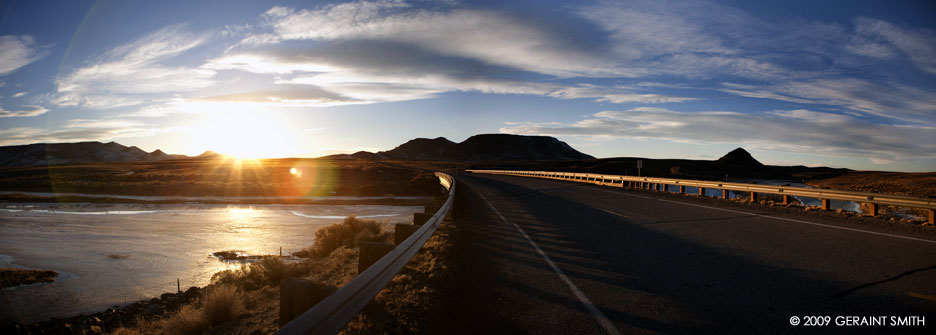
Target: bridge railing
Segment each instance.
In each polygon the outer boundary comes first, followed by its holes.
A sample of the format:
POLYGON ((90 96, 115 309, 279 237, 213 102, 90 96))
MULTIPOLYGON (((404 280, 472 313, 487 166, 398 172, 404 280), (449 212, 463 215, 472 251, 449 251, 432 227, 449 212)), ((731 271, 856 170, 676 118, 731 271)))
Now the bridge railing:
POLYGON ((798 196, 816 198, 821 200, 823 210, 829 210, 829 200, 851 201, 868 204, 870 208, 869 215, 878 215, 879 205, 889 205, 903 207, 925 209, 928 213, 928 224, 936 224, 934 213, 936 209, 936 199, 896 195, 798 187, 709 181, 666 178, 659 178, 585 173, 539 171, 493 170, 466 170, 472 173, 478 173, 508 175, 564 180, 602 185, 607 186, 641 188, 659 190, 662 184, 664 191, 667 184, 679 187, 679 193, 684 193, 684 187, 695 187, 699 189, 699 194, 704 195, 704 189, 715 189, 722 190, 722 198, 728 198, 728 191, 743 192, 750 192, 751 200, 756 200, 758 194, 770 194, 783 196, 783 203, 788 204, 791 196, 798 196))
POLYGON ((339 289, 281 328, 274 334, 334 334, 341 330, 362 308, 374 298, 377 294, 406 264, 432 235, 443 219, 452 209, 456 184, 453 176, 436 171, 435 175, 440 178, 440 184, 448 190, 448 196, 440 208, 418 229, 396 247, 339 289))

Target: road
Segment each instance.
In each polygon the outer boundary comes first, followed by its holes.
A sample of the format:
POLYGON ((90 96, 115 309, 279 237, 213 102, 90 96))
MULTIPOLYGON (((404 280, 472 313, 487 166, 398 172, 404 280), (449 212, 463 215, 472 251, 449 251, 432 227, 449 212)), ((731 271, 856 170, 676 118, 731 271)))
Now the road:
POLYGON ((882 333, 907 332, 935 333, 936 327, 936 242, 930 238, 833 223, 826 218, 778 213, 770 209, 753 209, 673 195, 523 177, 483 175, 459 175, 456 199, 456 250, 459 267, 450 325, 457 333, 602 334, 655 333, 737 333, 865 332, 882 333), (888 316, 919 316, 924 317, 925 327, 836 326, 837 316, 888 316), (792 316, 830 316, 831 324, 823 327, 791 326, 792 316))

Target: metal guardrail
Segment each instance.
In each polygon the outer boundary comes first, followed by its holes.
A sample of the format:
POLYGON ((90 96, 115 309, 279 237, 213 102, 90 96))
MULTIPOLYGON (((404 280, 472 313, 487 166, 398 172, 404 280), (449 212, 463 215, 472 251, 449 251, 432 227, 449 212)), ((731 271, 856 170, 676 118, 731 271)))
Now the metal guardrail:
POLYGON ((668 185, 692 187, 703 189, 718 189, 728 191, 752 192, 752 198, 756 198, 757 193, 783 195, 786 203, 788 196, 800 196, 821 199, 823 203, 823 209, 828 211, 828 200, 840 200, 871 204, 872 215, 877 215, 877 205, 890 205, 904 207, 925 209, 929 211, 928 218, 929 224, 936 224, 934 220, 934 210, 936 210, 936 199, 930 199, 907 196, 823 189, 816 189, 800 187, 737 183, 665 178, 659 178, 613 175, 584 173, 537 171, 495 170, 466 170, 472 173, 479 173, 509 175, 533 177, 590 183, 607 186, 624 187, 626 183, 637 183, 638 187, 649 188, 645 185, 668 185))
POLYGON ((285 325, 275 333, 280 335, 295 334, 334 334, 341 330, 362 308, 374 298, 377 294, 407 263, 431 236, 453 206, 455 186, 454 178, 448 174, 436 172, 441 184, 449 190, 449 194, 446 200, 437 212, 409 237, 379 260, 339 289, 295 319, 285 325))

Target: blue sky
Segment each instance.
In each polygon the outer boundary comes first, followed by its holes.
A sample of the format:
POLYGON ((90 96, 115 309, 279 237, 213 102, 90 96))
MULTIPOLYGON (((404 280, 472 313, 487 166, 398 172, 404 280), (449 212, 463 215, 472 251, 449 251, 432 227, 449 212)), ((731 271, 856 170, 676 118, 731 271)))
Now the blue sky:
POLYGON ((0 146, 41 142, 114 141, 152 151, 193 154, 208 150, 250 157, 317 156, 342 152, 387 150, 412 138, 444 136, 456 142, 478 133, 506 133, 554 136, 595 157, 632 157, 713 159, 741 146, 767 164, 847 167, 867 170, 936 171, 936 6, 927 1, 714 1, 710 2, 660 1, 359 1, 355 2, 183 1, 11 1, 0 4, 0 146))

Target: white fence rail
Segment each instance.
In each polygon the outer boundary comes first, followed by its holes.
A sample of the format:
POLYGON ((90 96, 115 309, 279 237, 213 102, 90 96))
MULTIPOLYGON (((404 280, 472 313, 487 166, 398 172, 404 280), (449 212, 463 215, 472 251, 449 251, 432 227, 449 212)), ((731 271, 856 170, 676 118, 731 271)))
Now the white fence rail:
POLYGON ((779 186, 680 179, 642 177, 584 173, 537 171, 493 170, 466 170, 472 173, 497 174, 564 180, 596 184, 605 186, 659 189, 661 185, 671 185, 679 187, 679 192, 684 193, 684 187, 694 187, 699 188, 700 194, 704 195, 704 189, 716 189, 723 190, 723 197, 728 198, 728 191, 743 192, 750 192, 752 199, 756 199, 757 193, 779 195, 783 196, 784 203, 789 203, 789 196, 798 196, 816 198, 822 200, 822 209, 829 210, 829 200, 839 200, 870 204, 870 215, 878 215, 878 205, 889 205, 912 208, 926 209, 928 213, 928 224, 936 224, 934 213, 936 209, 936 199, 929 199, 916 197, 895 195, 808 188, 801 187, 779 186))

